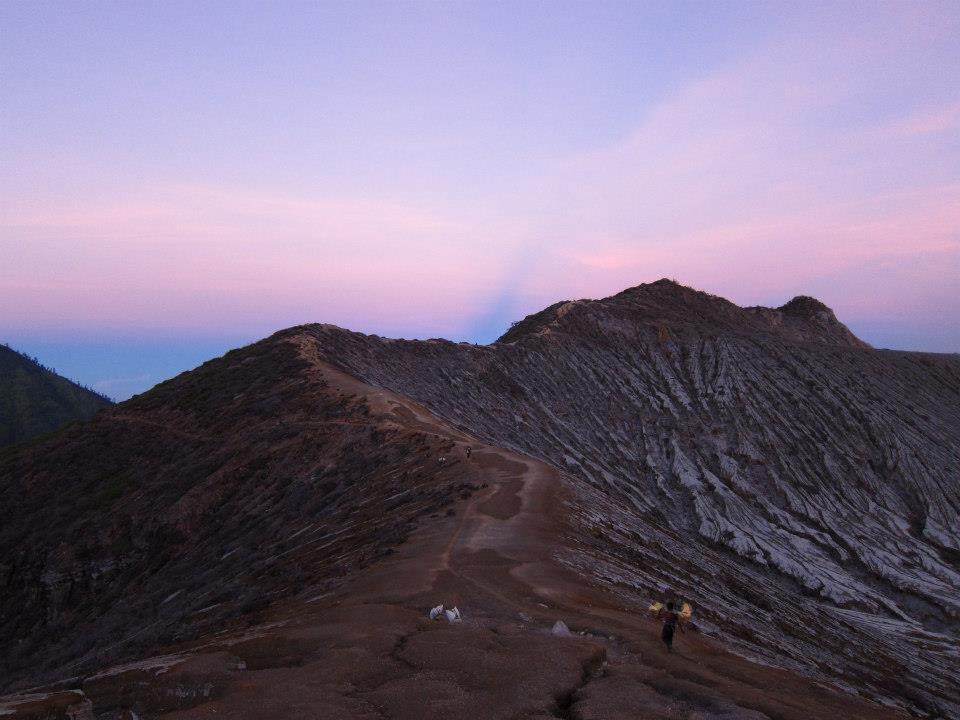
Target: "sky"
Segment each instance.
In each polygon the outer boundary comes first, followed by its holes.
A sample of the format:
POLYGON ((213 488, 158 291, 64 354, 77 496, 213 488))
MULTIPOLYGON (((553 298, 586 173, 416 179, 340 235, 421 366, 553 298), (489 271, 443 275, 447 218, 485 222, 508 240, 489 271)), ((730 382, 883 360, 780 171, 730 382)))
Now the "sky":
POLYGON ((386 336, 491 342, 515 320, 562 299, 606 296, 665 276, 745 305, 780 305, 800 293, 826 302, 852 330, 877 347, 945 352, 960 350, 960 2, 469 2, 0 2, 0 340, 119 400, 226 351, 295 324, 319 321, 386 336))

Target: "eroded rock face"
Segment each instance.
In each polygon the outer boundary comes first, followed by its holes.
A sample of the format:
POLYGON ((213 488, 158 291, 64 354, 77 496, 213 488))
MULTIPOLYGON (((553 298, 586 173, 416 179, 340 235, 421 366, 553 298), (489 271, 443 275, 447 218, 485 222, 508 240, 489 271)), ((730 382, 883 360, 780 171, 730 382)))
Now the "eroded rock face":
POLYGON ((761 318, 776 332, 787 339, 799 342, 824 343, 840 346, 870 348, 869 344, 859 339, 844 325, 840 323, 831 309, 816 299, 806 296, 798 296, 777 309, 758 307, 745 308, 750 312, 761 318))
POLYGON ((304 326, 325 359, 367 382, 411 396, 453 423, 503 446, 541 458, 582 482, 582 502, 572 509, 592 538, 582 556, 567 558, 580 572, 634 592, 677 593, 701 607, 701 626, 757 657, 823 677, 839 677, 859 691, 931 712, 960 712, 960 563, 960 361, 954 356, 869 350, 815 300, 799 298, 774 312, 739 308, 726 301, 668 283, 654 283, 604 300, 561 303, 519 323, 494 346, 384 340, 325 326, 304 326))
POLYGON ((0 699, 0 716, 10 720, 94 720, 92 704, 82 691, 71 690, 56 692, 34 692, 0 699))

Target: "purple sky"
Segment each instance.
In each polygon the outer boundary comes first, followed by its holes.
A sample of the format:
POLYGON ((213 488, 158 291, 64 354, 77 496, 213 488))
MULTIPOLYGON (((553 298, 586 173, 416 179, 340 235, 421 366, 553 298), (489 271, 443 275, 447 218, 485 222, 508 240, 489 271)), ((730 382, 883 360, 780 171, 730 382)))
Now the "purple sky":
POLYGON ((261 3, 193 2, 0 3, 0 340, 38 356, 64 373, 122 399, 226 349, 296 323, 319 321, 386 335, 491 341, 514 320, 560 299, 603 296, 666 276, 744 304, 779 305, 798 293, 819 296, 860 336, 878 346, 960 352, 960 3, 539 3, 261 3))

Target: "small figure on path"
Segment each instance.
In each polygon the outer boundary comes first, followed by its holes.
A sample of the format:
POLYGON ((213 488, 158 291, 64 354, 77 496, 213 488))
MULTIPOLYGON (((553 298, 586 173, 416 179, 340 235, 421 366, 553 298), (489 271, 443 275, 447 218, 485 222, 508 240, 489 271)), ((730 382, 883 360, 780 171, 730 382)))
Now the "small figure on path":
POLYGON ((471 446, 466 446, 465 450, 466 458, 470 459, 472 453, 472 449, 471 446))
POLYGON ((692 616, 692 609, 688 603, 684 603, 681 612, 674 611, 675 605, 673 601, 667 602, 666 606, 659 602, 654 603, 649 609, 655 616, 659 620, 663 622, 661 637, 667 648, 668 652, 672 652, 672 646, 675 632, 677 625, 684 632, 683 622, 692 616))
POLYGON ((661 638, 666 645, 668 652, 672 652, 673 637, 677 626, 679 624, 682 632, 683 627, 678 613, 674 611, 674 602, 668 602, 665 608, 659 610, 657 615, 658 619, 664 622, 661 634, 661 638))

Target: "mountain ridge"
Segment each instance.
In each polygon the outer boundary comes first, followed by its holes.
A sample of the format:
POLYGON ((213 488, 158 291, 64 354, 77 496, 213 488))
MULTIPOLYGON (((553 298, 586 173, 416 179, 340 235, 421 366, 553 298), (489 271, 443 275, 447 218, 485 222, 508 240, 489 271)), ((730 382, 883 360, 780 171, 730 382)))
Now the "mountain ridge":
MULTIPOLYGON (((759 306, 741 307, 723 298, 684 286, 665 278, 654 282, 635 286, 603 299, 560 301, 515 323, 495 343, 515 342, 527 335, 550 331, 560 331, 571 324, 573 313, 580 322, 589 322, 589 317, 615 311, 635 321, 662 327, 666 333, 671 323, 695 327, 702 332, 711 333, 720 330, 747 332, 765 332, 798 342, 811 342, 868 349, 870 345, 858 338, 837 319, 833 311, 820 301, 808 296, 798 296, 776 309, 759 306)), ((615 325, 607 330, 616 331, 615 325)))
MULTIPOLYGON (((768 319, 695 290, 658 285, 595 301, 563 302, 525 319, 515 338, 490 345, 385 339, 322 324, 295 326, 205 364, 41 444, 0 458, 0 495, 23 521, 0 527, 0 576, 6 584, 0 612, 0 639, 9 676, 54 678, 68 653, 83 668, 173 647, 190 654, 190 637, 226 637, 269 616, 257 597, 275 604, 360 602, 354 583, 387 571, 396 552, 412 561, 441 527, 453 533, 427 561, 462 579, 457 603, 484 607, 483 632, 540 612, 529 592, 548 605, 559 602, 583 628, 612 617, 649 662, 662 662, 635 622, 651 597, 680 596, 695 603, 698 663, 723 649, 814 683, 827 683, 892 708, 932 717, 959 713, 956 639, 960 634, 960 541, 953 530, 960 516, 960 361, 952 356, 867 349, 855 344, 812 342, 795 327, 770 331, 768 319), (519 563, 508 577, 494 573, 496 543, 520 537, 544 537, 541 559, 564 584, 501 590, 531 571, 514 540, 509 552, 519 563), (547 473, 558 499, 547 511, 555 527, 533 531, 530 493, 547 473), (26 645, 16 629, 21 618, 33 617, 32 636, 56 629, 61 645, 26 645), (122 607, 133 604, 143 613, 141 645, 114 645, 132 626, 122 607), (496 518, 499 535, 456 529, 463 512, 485 527, 496 518), (72 494, 91 493, 99 507, 63 504, 72 494), (71 551, 83 527, 96 527, 80 554, 71 551), (335 559, 314 550, 339 536, 335 559), (99 600, 80 609, 73 604, 71 591, 99 600), (678 307, 663 307, 669 294, 686 298, 678 307), (77 481, 62 490, 66 465, 77 481), (541 467, 533 476, 506 468, 541 467), (39 548, 28 557, 11 549, 39 548)), ((628 693, 631 683, 601 685, 598 678, 572 690, 562 717, 637 717, 598 710, 590 686, 628 693)), ((375 602, 406 614, 435 599, 417 582, 402 601, 377 584, 375 602)), ((785 316, 821 316, 824 308, 801 298, 776 311, 785 316)), ((637 655, 632 650, 612 664, 613 677, 633 677, 637 655)), ((387 663, 401 675, 408 659, 399 640, 387 663)), ((729 702, 746 702, 743 690, 725 686, 729 702)), ((695 693, 717 693, 698 675, 695 693)), ((778 706, 770 717, 806 717, 778 706)), ((105 701, 83 683, 96 708, 105 701)))

